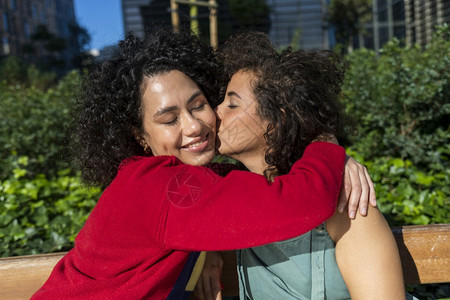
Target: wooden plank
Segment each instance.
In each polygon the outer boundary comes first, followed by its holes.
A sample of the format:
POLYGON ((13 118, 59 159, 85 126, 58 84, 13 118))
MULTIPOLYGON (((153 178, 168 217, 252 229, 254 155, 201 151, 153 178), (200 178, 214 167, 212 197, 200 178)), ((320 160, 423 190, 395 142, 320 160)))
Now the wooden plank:
MULTIPOLYGON (((420 284, 450 282, 450 224, 438 224, 422 226, 405 226, 392 229, 398 245, 401 258, 405 282, 409 284, 420 284)), ((45 282, 55 265, 65 253, 48 254, 0 258, 0 299, 4 300, 15 299, 27 299, 45 282)), ((225 262, 222 279, 224 288, 223 296, 238 296, 238 284, 236 268, 236 259, 234 251, 222 252, 225 262)))
POLYGON ((416 284, 439 283, 450 282, 450 224, 436 224, 432 225, 427 225, 405 226, 393 229, 394 236, 397 242, 401 258, 404 277, 405 282, 409 284, 416 284))
POLYGON ((53 268, 56 264, 66 253, 51 253, 53 254, 48 254, 0 258, 0 299, 4 300, 15 299, 29 299, 33 293, 42 286, 49 276, 53 268))

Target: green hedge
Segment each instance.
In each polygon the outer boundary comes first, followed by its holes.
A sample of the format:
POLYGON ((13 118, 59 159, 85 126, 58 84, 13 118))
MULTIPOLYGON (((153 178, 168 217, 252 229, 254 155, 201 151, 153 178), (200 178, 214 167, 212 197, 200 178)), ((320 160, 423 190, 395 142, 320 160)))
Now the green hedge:
POLYGON ((347 148, 347 153, 366 166, 368 169, 375 186, 378 205, 382 212, 386 217, 391 226, 410 225, 421 225, 441 223, 450 223, 450 170, 446 169, 441 171, 431 170, 426 171, 418 168, 410 161, 399 158, 382 157, 377 158, 373 161, 366 161, 359 153, 347 148))
POLYGON ((80 76, 78 72, 71 72, 55 84, 52 73, 42 73, 33 66, 28 66, 13 56, 2 61, 0 71, 5 74, 0 82, 0 97, 2 101, 0 108, 0 241, 0 256, 7 256, 45 253, 70 249, 73 245, 73 241, 100 195, 100 189, 84 187, 79 178, 71 169, 69 149, 70 141, 69 133, 76 94, 79 88, 80 76))
POLYGON ((358 128, 358 134, 353 140, 352 148, 369 160, 385 156, 411 160, 419 168, 441 171, 449 168, 450 116, 450 53, 449 28, 445 26, 437 31, 430 45, 423 49, 418 46, 410 47, 402 47, 399 41, 394 39, 386 44, 381 50, 378 57, 374 51, 366 49, 357 50, 347 57, 350 65, 343 88, 343 99, 347 114, 353 118, 358 128))
POLYGON ((95 204, 101 192, 101 188, 88 188, 82 185, 78 176, 72 176, 70 170, 60 170, 54 179, 48 179, 44 174, 40 174, 30 179, 26 177, 27 173, 26 169, 28 162, 28 157, 19 157, 16 162, 16 166, 13 171, 13 176, 1 182, 0 187, 0 241, 0 256, 8 256, 47 253, 70 249, 73 245, 74 238, 84 223, 95 204))
MULTIPOLYGON (((40 89, 34 86, 20 85, 5 80, 0 82, 0 97, 2 101, 0 108, 0 180, 8 177, 12 170, 16 156, 26 156, 30 159, 27 168, 27 174, 32 177, 40 173, 55 177, 59 169, 70 168, 70 159, 67 146, 71 143, 68 134, 69 126, 72 119, 71 114, 75 104, 75 94, 79 87, 80 75, 76 72, 71 72, 55 86, 46 90, 40 89)), ((40 76, 39 72, 32 76, 40 76)))
POLYGON ((343 88, 343 99, 347 115, 353 119, 357 129, 357 135, 351 138, 350 153, 367 166, 375 184, 379 206, 391 225, 445 223, 450 223, 450 166, 449 162, 450 148, 450 72, 450 30, 446 24, 437 30, 431 43, 424 48, 418 46, 404 47, 395 39, 387 43, 381 50, 379 55, 369 49, 359 49, 347 56, 349 66, 343 88))

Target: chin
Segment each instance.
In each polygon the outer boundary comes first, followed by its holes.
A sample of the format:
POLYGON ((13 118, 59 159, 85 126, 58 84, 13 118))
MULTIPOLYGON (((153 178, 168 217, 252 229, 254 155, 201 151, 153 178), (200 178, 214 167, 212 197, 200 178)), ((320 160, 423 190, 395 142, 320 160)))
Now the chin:
POLYGON ((190 161, 184 163, 196 166, 200 166, 205 165, 209 163, 213 160, 215 156, 215 152, 214 150, 210 150, 202 153, 188 160, 190 161))
POLYGON ((221 144, 217 151, 218 151, 218 154, 226 156, 229 156, 236 152, 234 151, 229 146, 228 148, 226 143, 221 143, 221 144))

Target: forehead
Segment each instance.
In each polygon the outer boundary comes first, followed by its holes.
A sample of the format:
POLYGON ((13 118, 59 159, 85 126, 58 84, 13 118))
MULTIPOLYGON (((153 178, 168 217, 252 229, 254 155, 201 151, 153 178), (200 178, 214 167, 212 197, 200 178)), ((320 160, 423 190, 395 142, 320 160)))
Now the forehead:
POLYGON ((145 75, 142 86, 143 96, 147 93, 176 92, 174 91, 180 89, 175 89, 173 88, 181 87, 193 89, 198 88, 197 84, 190 78, 186 75, 180 71, 176 70, 172 70, 167 72, 156 75, 149 77, 145 75))
POLYGON ((255 97, 253 90, 253 84, 256 79, 255 73, 248 71, 238 71, 232 76, 227 88, 227 92, 234 92, 238 94, 242 100, 254 101, 255 97))
POLYGON ((195 93, 201 90, 200 89, 195 82, 183 73, 177 70, 173 70, 171 71, 154 76, 145 78, 143 82, 142 93, 142 105, 146 108, 157 108, 163 106, 179 105, 184 102, 195 93))

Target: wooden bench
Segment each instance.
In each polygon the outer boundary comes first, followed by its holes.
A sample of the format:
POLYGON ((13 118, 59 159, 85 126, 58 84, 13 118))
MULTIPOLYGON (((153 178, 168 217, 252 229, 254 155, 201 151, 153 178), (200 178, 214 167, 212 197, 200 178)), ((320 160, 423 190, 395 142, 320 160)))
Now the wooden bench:
MULTIPOLYGON (((398 245, 402 262, 405 284, 421 284, 450 282, 450 224, 438 224, 422 226, 405 226, 392 229, 398 245)), ((11 299, 27 299, 45 282, 54 266, 65 253, 54 253, 52 254, 35 255, 16 257, 0 258, 0 299, 4 300, 11 299)), ((226 263, 223 272, 224 296, 238 296, 238 286, 235 265, 231 263, 226 263)), ((226 262, 235 261, 234 252, 226 252, 224 258, 226 262)))

